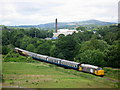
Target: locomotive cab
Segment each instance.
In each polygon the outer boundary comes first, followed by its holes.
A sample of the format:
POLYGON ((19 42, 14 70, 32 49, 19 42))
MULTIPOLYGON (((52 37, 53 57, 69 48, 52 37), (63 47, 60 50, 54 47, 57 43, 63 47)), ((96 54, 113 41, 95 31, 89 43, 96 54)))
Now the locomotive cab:
POLYGON ((94 74, 100 76, 104 76, 104 70, 101 68, 97 66, 86 64, 81 64, 78 69, 80 71, 82 71, 94 74))
POLYGON ((95 74, 101 76, 105 75, 104 74, 104 70, 102 68, 98 68, 95 70, 95 74))

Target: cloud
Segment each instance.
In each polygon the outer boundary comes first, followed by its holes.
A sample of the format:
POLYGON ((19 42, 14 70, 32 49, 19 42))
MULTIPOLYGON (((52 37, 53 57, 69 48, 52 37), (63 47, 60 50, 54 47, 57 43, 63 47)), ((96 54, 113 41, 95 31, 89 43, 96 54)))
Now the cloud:
POLYGON ((100 20, 105 21, 117 22, 118 18, 118 0, 18 0, 2 0, 0 3, 1 7, 0 12, 3 12, 0 14, 0 18, 2 18, 2 20, 0 20, 0 23, 4 25, 14 25, 31 24, 38 24, 43 23, 54 22, 55 18, 58 18, 58 21, 64 22, 75 21, 79 21, 91 19, 96 19, 100 20))

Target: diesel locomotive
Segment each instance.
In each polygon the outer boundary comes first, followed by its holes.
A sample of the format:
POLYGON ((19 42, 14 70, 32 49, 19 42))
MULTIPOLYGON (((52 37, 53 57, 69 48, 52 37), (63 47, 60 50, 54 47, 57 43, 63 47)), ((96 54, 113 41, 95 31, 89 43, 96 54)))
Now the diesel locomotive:
POLYGON ((15 50, 17 52, 20 54, 24 55, 25 56, 29 56, 33 58, 33 59, 37 59, 37 60, 46 62, 60 66, 62 66, 68 68, 74 69, 80 71, 86 72, 100 76, 104 76, 104 70, 100 67, 92 65, 79 63, 78 62, 70 61, 62 59, 52 57, 48 56, 35 53, 24 50, 16 47, 15 50))

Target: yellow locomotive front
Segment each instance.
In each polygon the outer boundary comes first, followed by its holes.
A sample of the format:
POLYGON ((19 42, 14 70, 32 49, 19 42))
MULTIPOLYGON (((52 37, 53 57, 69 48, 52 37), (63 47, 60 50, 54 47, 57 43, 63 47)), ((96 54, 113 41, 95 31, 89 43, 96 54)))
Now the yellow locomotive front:
POLYGON ((99 68, 95 70, 95 75, 104 76, 104 70, 101 68, 99 68))

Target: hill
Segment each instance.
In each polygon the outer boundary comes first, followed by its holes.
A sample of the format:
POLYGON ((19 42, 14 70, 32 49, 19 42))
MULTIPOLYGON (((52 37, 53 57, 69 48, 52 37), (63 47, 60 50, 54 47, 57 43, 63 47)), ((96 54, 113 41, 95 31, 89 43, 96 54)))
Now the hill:
MULTIPOLYGON (((96 20, 87 20, 85 21, 71 22, 58 22, 58 28, 73 28, 77 25, 83 26, 86 25, 104 25, 117 24, 113 22, 107 22, 96 20)), ((31 27, 44 28, 50 28, 51 29, 55 27, 55 23, 46 23, 46 24, 32 25, 26 25, 14 26, 17 27, 31 27)))

